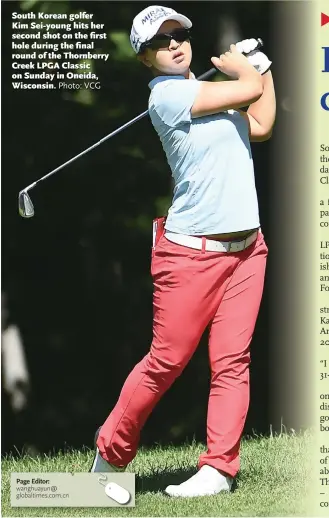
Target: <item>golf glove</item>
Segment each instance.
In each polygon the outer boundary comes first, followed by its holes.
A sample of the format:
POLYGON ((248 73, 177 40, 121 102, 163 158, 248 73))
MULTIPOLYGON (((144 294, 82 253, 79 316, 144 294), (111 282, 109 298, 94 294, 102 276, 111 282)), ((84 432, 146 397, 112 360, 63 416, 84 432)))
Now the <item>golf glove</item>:
POLYGON ((256 49, 258 42, 256 39, 246 39, 236 43, 236 47, 239 52, 245 53, 248 60, 261 75, 262 75, 268 71, 272 63, 264 53, 256 49))

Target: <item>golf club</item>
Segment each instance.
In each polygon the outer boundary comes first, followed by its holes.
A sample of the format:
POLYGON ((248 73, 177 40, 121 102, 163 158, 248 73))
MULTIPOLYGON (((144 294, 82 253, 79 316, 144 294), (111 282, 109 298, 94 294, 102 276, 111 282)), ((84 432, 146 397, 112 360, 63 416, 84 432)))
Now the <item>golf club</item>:
MULTIPOLYGON (((82 152, 70 159, 41 178, 23 189, 19 193, 18 200, 19 214, 24 218, 30 218, 34 216, 34 206, 28 192, 37 185, 68 165, 92 150, 110 138, 116 135, 136 122, 148 115, 148 109, 109 134, 82 152)), ((211 68, 196 79, 199 80, 205 80, 211 77, 219 71, 215 68, 211 68)), ((263 41, 259 38, 257 38, 258 44, 255 50, 263 47, 263 41)))

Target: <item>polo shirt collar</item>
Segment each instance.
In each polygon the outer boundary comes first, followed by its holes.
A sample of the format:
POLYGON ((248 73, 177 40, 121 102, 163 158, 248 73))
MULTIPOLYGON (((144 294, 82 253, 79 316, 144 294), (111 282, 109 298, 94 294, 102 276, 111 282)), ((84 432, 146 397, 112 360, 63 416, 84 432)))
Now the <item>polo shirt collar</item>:
POLYGON ((168 76, 158 76, 151 80, 148 85, 151 90, 156 84, 157 84, 164 81, 174 79, 184 79, 186 78, 182 75, 172 75, 168 76))
MULTIPOLYGON (((184 79, 186 78, 182 75, 171 75, 169 76, 158 76, 151 80, 148 85, 151 90, 157 84, 164 81, 172 79, 184 79)), ((191 79, 196 79, 194 74, 191 71, 191 79)))

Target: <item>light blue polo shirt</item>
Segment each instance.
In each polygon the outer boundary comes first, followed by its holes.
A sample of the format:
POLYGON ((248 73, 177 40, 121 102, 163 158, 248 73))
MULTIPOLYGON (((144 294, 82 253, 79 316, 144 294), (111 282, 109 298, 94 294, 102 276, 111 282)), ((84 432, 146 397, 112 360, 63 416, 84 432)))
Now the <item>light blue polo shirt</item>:
POLYGON ((152 123, 159 136, 169 164, 175 184, 172 204, 169 210, 165 228, 170 231, 183 234, 196 235, 236 232, 260 227, 257 195, 255 186, 254 171, 249 139, 247 123, 239 112, 231 110, 213 115, 195 118, 191 118, 191 110, 201 83, 194 79, 187 80, 182 76, 160 76, 153 79, 149 84, 151 91, 149 102, 149 112, 152 123))

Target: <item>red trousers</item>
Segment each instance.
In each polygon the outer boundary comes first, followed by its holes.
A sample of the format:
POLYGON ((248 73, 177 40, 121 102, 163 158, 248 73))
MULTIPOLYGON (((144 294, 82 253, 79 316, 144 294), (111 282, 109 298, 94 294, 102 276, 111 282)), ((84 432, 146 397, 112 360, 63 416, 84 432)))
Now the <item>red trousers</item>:
POLYGON ((103 458, 115 466, 125 466, 135 457, 142 427, 156 404, 183 370, 192 356, 206 327, 210 324, 209 345, 209 356, 211 371, 211 380, 207 420, 207 451, 199 457, 199 467, 205 464, 212 466, 232 476, 236 475, 240 467, 239 456, 240 442, 249 405, 249 372, 250 354, 249 345, 251 341, 262 296, 267 254, 267 247, 260 231, 257 240, 245 250, 237 253, 213 252, 192 249, 169 241, 165 236, 161 237, 153 253, 151 269, 154 285, 154 300, 153 339, 149 353, 137 364, 128 377, 122 389, 118 402, 100 430, 97 445, 103 458))

